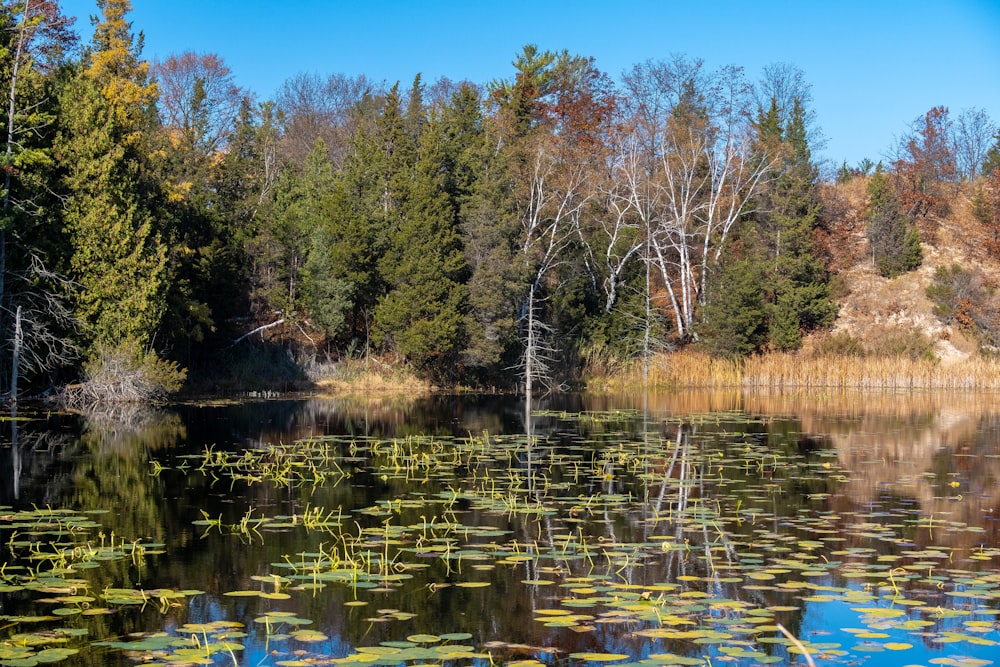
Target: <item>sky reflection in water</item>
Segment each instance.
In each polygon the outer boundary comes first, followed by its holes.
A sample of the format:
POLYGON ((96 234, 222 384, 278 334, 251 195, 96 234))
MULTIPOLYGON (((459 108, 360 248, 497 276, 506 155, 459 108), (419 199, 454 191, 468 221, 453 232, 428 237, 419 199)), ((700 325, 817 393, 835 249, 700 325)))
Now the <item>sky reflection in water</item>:
POLYGON ((201 652, 217 664, 461 664, 517 661, 670 664, 756 664, 805 662, 777 627, 786 627, 820 664, 990 664, 1000 642, 996 623, 1000 554, 996 517, 1000 421, 988 397, 890 396, 792 398, 690 393, 663 397, 562 397, 536 405, 527 439, 522 403, 499 397, 434 397, 416 402, 312 400, 179 407, 127 426, 35 418, 6 433, 0 456, 0 540, 5 546, 0 587, 1 665, 67 646, 79 651, 62 664, 134 664, 137 660, 181 661, 201 652), (55 637, 58 628, 86 631, 86 636, 55 637))

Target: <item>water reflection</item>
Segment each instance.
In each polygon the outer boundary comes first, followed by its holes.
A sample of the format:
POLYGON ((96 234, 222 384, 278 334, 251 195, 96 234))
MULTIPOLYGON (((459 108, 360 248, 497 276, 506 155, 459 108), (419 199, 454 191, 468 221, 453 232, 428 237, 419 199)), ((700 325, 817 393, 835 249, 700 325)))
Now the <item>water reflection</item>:
MULTIPOLYGON (((764 618, 815 642, 832 631, 844 646, 855 640, 839 629, 859 624, 856 608, 883 604, 890 584, 938 606, 953 604, 954 574, 929 588, 904 573, 947 568, 968 570, 970 583, 996 577, 994 555, 976 556, 999 545, 996 522, 1000 419, 991 397, 922 395, 774 397, 751 394, 686 392, 682 395, 548 397, 531 404, 496 396, 361 400, 314 399, 182 406, 122 423, 47 415, 9 423, 0 457, 4 485, 0 506, 48 506, 93 513, 101 528, 85 534, 94 545, 112 538, 162 545, 162 553, 111 559, 78 574, 90 591, 133 587, 206 591, 165 608, 123 608, 108 616, 74 616, 93 639, 225 619, 248 623, 243 662, 255 665, 275 649, 281 659, 294 659, 295 645, 318 660, 420 633, 468 632, 475 647, 489 646, 498 661, 528 656, 548 660, 574 652, 619 652, 638 659, 666 651, 696 656, 702 649, 682 633, 689 622, 744 638, 757 637, 752 610, 773 610, 764 618), (204 466, 206 451, 240 458, 247 449, 266 457, 271 446, 333 435, 343 438, 324 441, 349 476, 315 485, 290 477, 282 484, 254 478, 245 462, 241 478, 204 466), (366 567, 406 578, 373 580, 369 588, 329 581, 303 586, 306 560, 334 557, 367 558, 366 567), (329 638, 318 645, 269 644, 268 632, 252 619, 279 609, 309 620, 329 638), (304 530, 301 523, 312 507, 344 516, 335 530, 304 530), (563 626, 539 621, 543 610, 565 610, 568 598, 581 618, 563 626), (293 517, 278 528, 239 532, 241 518, 293 517), (817 585, 859 596, 816 607, 817 585), (225 597, 240 589, 287 593, 287 598, 225 597), (831 628, 821 609, 845 618, 831 628), (206 517, 219 521, 215 528, 194 523, 206 517)), ((54 604, 0 588, 0 614, 47 614, 54 604)), ((934 618, 923 632, 958 631, 966 619, 934 618)), ((79 660, 128 662, 121 652, 82 655, 79 660)), ((17 529, 0 525, 0 543, 12 542, 17 529)), ((784 648, 771 644, 760 649, 785 659, 784 648)), ((944 645, 925 637, 935 653, 944 645)), ((925 620, 916 609, 907 618, 925 620)))

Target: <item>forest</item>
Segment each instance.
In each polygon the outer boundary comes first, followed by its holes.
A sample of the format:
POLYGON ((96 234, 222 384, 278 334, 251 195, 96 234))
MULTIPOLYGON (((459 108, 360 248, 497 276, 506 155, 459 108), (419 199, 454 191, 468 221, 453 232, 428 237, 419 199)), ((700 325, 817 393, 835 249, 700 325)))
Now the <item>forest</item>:
POLYGON ((0 16, 0 85, 6 94, 0 234, 0 392, 10 402, 75 386, 82 400, 156 398, 187 386, 207 391, 275 384, 285 388, 351 360, 371 358, 405 367, 434 385, 527 390, 572 386, 588 367, 609 366, 689 346, 723 358, 797 349, 808 334, 829 327, 838 313, 834 254, 841 229, 822 189, 861 179, 866 194, 864 231, 872 263, 883 276, 901 275, 921 265, 922 221, 942 212, 956 187, 972 188, 981 222, 1000 230, 1000 134, 986 112, 935 107, 911 123, 891 160, 821 169, 812 153, 822 141, 804 73, 791 64, 774 63, 753 80, 737 65, 711 70, 698 58, 680 54, 636 64, 616 81, 585 55, 515 45, 509 77, 489 82, 379 82, 340 74, 291 76, 269 101, 237 86, 221 56, 183 52, 154 63, 143 60, 141 34, 129 21, 129 0, 100 0, 92 41, 83 45, 55 0, 3 0, 0 16))

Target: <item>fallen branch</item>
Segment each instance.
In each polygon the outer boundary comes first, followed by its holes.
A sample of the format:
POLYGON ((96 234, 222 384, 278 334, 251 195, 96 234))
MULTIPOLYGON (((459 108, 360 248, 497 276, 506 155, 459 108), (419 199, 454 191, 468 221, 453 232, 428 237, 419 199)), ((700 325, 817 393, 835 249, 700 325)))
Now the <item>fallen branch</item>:
POLYGON ((284 317, 274 322, 258 327, 234 340, 231 345, 235 345, 253 335, 283 324, 285 321, 284 317))

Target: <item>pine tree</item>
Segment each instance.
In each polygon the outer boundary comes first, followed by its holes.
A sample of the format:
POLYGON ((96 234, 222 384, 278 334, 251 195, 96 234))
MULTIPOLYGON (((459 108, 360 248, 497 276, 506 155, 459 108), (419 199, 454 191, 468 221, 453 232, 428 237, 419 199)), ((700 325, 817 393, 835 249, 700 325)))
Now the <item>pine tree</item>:
POLYGON ((805 113, 800 101, 795 98, 788 125, 784 130, 785 157, 781 171, 774 182, 771 192, 769 212, 774 228, 773 254, 769 282, 773 287, 770 299, 769 342, 772 348, 780 350, 797 349, 801 343, 802 333, 830 324, 837 310, 830 298, 822 266, 812 252, 812 234, 817 225, 821 206, 815 193, 816 169, 812 163, 805 130, 805 113))
POLYGON ((800 347, 803 334, 831 323, 837 308, 830 298, 823 266, 813 253, 812 235, 818 223, 820 205, 815 190, 817 175, 806 137, 804 108, 798 99, 793 100, 793 108, 786 114, 773 98, 767 111, 760 109, 755 127, 757 132, 755 149, 771 166, 765 185, 756 199, 753 214, 744 223, 738 234, 739 256, 721 260, 725 264, 735 261, 743 268, 736 270, 727 266, 717 270, 710 298, 723 299, 727 304, 705 309, 702 326, 712 333, 712 348, 725 354, 755 352, 765 345, 775 350, 791 350, 800 347), (756 316, 735 317, 733 311, 741 303, 756 314, 757 302, 747 296, 746 275, 758 271, 763 283, 761 295, 766 335, 759 335, 756 316), (744 321, 752 328, 742 333, 734 331, 733 321, 744 321), (722 331, 737 337, 733 343, 727 344, 716 340, 722 331), (744 286, 731 293, 725 286, 727 280, 734 280, 744 286), (716 322, 715 317, 737 318, 728 322, 716 322), (783 116, 788 118, 787 124, 782 123, 783 116))
POLYGON ((720 265, 708 283, 709 293, 699 334, 700 344, 706 347, 712 354, 729 357, 743 357, 758 351, 768 339, 768 326, 764 287, 767 280, 763 272, 761 263, 748 257, 732 258, 720 265))

